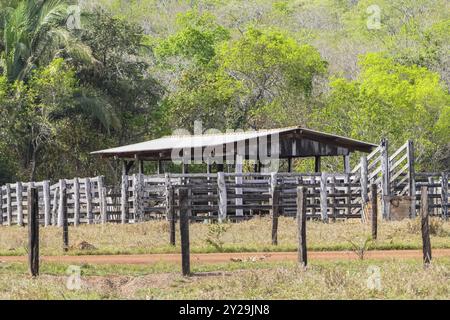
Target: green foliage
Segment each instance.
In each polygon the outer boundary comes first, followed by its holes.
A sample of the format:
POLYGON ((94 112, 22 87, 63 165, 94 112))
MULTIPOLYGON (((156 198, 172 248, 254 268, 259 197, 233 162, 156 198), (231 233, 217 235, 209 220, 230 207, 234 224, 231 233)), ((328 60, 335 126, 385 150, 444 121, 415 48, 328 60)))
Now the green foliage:
POLYGON ((222 252, 224 243, 223 238, 224 234, 230 229, 231 225, 227 224, 215 223, 209 225, 208 230, 206 241, 207 244, 210 245, 215 248, 218 252, 222 252))
POLYGON ((340 78, 336 79, 331 83, 332 89, 328 104, 324 110, 318 111, 317 117, 325 128, 342 134, 347 134, 362 139, 375 142, 381 137, 388 137, 393 143, 393 147, 399 146, 407 139, 414 139, 417 143, 419 160, 425 161, 436 147, 436 141, 433 133, 442 126, 441 118, 445 118, 445 111, 449 101, 449 94, 440 82, 439 75, 422 67, 414 66, 407 66, 396 63, 392 58, 388 58, 380 54, 367 54, 361 61, 361 73, 358 80, 350 81, 340 78), (335 121, 336 117, 342 121, 335 121), (323 116, 327 118, 323 122, 323 116))
POLYGON ((214 16, 208 13, 200 14, 196 11, 191 10, 184 14, 179 14, 177 18, 177 24, 180 29, 176 34, 170 36, 164 40, 156 47, 155 52, 162 58, 173 56, 180 56, 184 58, 193 59, 198 63, 203 64, 208 64, 215 55, 215 48, 216 44, 229 38, 229 31, 222 26, 216 23, 214 16))
POLYGON ((275 114, 282 116, 290 113, 289 109, 309 100, 312 94, 314 77, 323 74, 326 70, 326 63, 315 48, 306 44, 298 44, 294 39, 284 32, 271 29, 257 29, 251 26, 241 37, 222 46, 217 59, 221 77, 230 80, 226 83, 236 88, 235 98, 239 103, 235 108, 232 121, 234 127, 245 127, 249 126, 261 128, 268 123, 268 118, 272 118, 275 114))

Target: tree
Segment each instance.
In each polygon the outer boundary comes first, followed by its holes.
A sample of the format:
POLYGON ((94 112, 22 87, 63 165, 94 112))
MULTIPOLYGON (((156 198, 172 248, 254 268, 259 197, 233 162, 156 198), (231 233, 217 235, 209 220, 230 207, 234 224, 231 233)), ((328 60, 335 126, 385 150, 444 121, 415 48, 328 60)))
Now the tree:
POLYGON ((318 51, 310 45, 297 43, 295 39, 283 32, 271 29, 258 29, 251 26, 239 39, 223 44, 217 58, 221 77, 228 79, 225 83, 237 89, 234 97, 235 101, 233 111, 233 127, 249 127, 258 128, 269 125, 283 125, 291 119, 293 111, 296 116, 295 123, 302 121, 306 122, 311 109, 308 105, 313 97, 313 84, 315 78, 325 73, 327 64, 321 57, 318 51), (275 114, 277 118, 273 118, 275 114))
POLYGON ((42 149, 57 142, 56 135, 60 119, 64 118, 71 108, 75 106, 73 97, 77 89, 77 82, 74 71, 65 65, 63 59, 56 59, 46 67, 42 67, 34 70, 27 84, 21 81, 17 81, 9 87, 9 100, 7 104, 7 113, 8 123, 5 127, 7 140, 17 156, 21 160, 24 171, 29 173, 29 181, 34 181, 36 174, 36 169, 40 163, 39 154, 42 149))
POLYGON ((332 88, 326 108, 317 111, 316 115, 318 124, 324 129, 361 139, 376 142, 381 137, 386 137, 390 139, 392 148, 398 147, 408 139, 414 139, 419 160, 426 169, 438 169, 440 163, 433 163, 429 161, 438 150, 448 143, 449 135, 445 131, 445 121, 449 99, 449 95, 440 81, 439 75, 420 66, 407 66, 396 63, 393 58, 386 57, 382 54, 368 54, 360 60, 361 73, 358 79, 354 81, 338 78, 331 82, 332 88), (436 139, 436 131, 443 133, 441 140, 436 139))
POLYGON ((111 108, 117 116, 111 124, 120 143, 125 143, 137 139, 141 140, 145 136, 150 134, 153 128, 152 124, 158 120, 158 103, 164 91, 162 87, 148 71, 153 60, 147 56, 151 51, 146 44, 146 40, 141 27, 103 11, 96 11, 91 13, 88 22, 80 34, 80 40, 91 48, 93 57, 101 63, 94 65, 76 64, 77 72, 81 84, 93 91, 111 106, 111 108))
POLYGON ((28 1, 16 1, 13 8, 3 8, 1 12, 1 19, 3 23, 0 29, 2 36, 0 47, 3 52, 1 56, 3 72, 7 77, 9 81, 20 80, 26 79, 34 68, 48 63, 57 57, 60 57, 65 54, 85 60, 91 60, 89 49, 77 40, 66 27, 65 24, 70 13, 68 7, 71 1, 57 0, 32 0, 28 1))

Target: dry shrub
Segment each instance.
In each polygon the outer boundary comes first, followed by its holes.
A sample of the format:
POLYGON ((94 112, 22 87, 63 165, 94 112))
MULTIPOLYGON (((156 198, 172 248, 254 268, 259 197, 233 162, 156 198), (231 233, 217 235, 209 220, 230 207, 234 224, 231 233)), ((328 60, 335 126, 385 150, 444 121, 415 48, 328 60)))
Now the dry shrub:
MULTIPOLYGON (((430 234, 433 235, 437 236, 441 236, 445 235, 444 225, 444 221, 442 219, 433 217, 429 219, 429 226, 430 234)), ((421 232, 421 217, 416 217, 416 218, 407 222, 407 229, 409 233, 416 234, 420 234, 421 232)))

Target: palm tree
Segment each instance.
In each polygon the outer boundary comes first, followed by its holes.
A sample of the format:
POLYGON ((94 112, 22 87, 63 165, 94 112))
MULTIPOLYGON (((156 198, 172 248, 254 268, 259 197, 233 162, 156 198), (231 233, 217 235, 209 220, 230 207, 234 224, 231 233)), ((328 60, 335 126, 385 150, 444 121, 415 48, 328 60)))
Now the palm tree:
POLYGON ((70 15, 69 7, 72 2, 64 0, 27 0, 25 1, 13 1, 9 2, 14 6, 3 9, 0 15, 1 30, 2 34, 0 49, 4 49, 1 60, 3 60, 3 72, 7 77, 9 81, 22 80, 26 79, 32 69, 41 64, 45 64, 64 53, 69 56, 74 56, 93 63, 95 60, 90 53, 90 48, 81 43, 66 27, 66 22, 70 15))
MULTIPOLYGON (((27 81, 31 75, 31 71, 37 67, 49 64, 54 59, 62 56, 71 58, 89 65, 101 63, 93 57, 90 47, 81 42, 66 26, 71 13, 69 9, 73 1, 61 0, 8 0, 9 7, 0 10, 0 73, 4 74, 10 82, 19 81, 27 81)), ((108 99, 98 94, 92 94, 84 90, 73 99, 78 103, 80 111, 90 115, 101 123, 107 129, 121 126, 112 106, 108 103, 108 99)))

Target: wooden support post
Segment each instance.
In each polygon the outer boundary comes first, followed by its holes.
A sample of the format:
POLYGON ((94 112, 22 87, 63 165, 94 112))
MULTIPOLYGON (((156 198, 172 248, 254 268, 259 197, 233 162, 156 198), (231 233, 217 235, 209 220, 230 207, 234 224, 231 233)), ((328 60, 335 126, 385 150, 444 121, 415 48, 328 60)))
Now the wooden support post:
POLYGON ((65 188, 61 189, 61 198, 62 208, 61 215, 62 219, 63 239, 63 252, 67 252, 69 247, 68 228, 68 220, 67 199, 67 190, 68 189, 65 188))
POLYGON ((294 158, 290 157, 288 159, 288 171, 289 173, 293 172, 293 159, 294 158))
POLYGON ((322 219, 324 222, 328 222, 328 216, 327 191, 327 179, 328 175, 326 173, 322 172, 320 182, 320 199, 321 215, 322 219))
POLYGON ((381 155, 382 177, 381 181, 382 191, 382 202, 381 200, 382 205, 383 219, 390 219, 390 170, 389 166, 388 143, 388 139, 382 139, 381 144, 381 155))
POLYGON ((297 188, 297 212, 298 234, 298 261, 303 267, 307 267, 307 258, 306 235, 306 219, 307 191, 306 187, 302 186, 297 188))
POLYGON ((315 172, 318 173, 321 171, 321 157, 319 156, 315 156, 315 172))
POLYGON ((28 257, 30 272, 31 276, 35 277, 39 275, 39 216, 38 197, 38 193, 37 189, 33 187, 34 188, 28 188, 28 209, 28 220, 29 240, 28 257))
POLYGON ((185 163, 183 163, 182 166, 182 174, 186 174, 189 173, 189 164, 185 163))
POLYGON ((180 209, 179 213, 180 219, 180 235, 181 243, 182 265, 182 275, 186 276, 190 275, 190 255, 189 232, 189 223, 190 211, 188 197, 188 192, 187 188, 179 188, 179 203, 180 209))
POLYGON ((85 181, 85 194, 86 198, 87 218, 87 224, 92 224, 93 222, 92 202, 91 182, 89 178, 86 178, 85 181))
POLYGON ((378 221, 377 217, 378 213, 377 202, 377 185, 375 184, 371 184, 370 188, 370 192, 371 198, 370 196, 371 204, 371 215, 372 239, 375 240, 377 239, 377 221, 378 221))
MULTIPOLYGON (((243 171, 243 156, 241 155, 236 155, 235 170, 236 175, 241 175, 243 171)), ((236 206, 242 206, 243 202, 243 201, 242 197, 238 199, 238 196, 242 196, 243 192, 243 188, 235 188, 235 192, 236 196, 235 203, 236 206)), ((243 180, 242 176, 236 176, 235 179, 235 183, 238 184, 242 184, 243 180)), ((243 216, 243 209, 236 209, 236 216, 243 216)))
POLYGON ((78 226, 80 223, 80 189, 79 180, 78 178, 74 178, 74 221, 73 219, 74 226, 78 226))
POLYGON ((139 160, 139 174, 144 174, 144 162, 143 160, 139 160))
POLYGON ((16 193, 17 213, 17 223, 19 226, 23 226, 24 225, 23 218, 23 191, 22 184, 21 182, 17 182, 16 185, 16 193))
POLYGON ((448 172, 442 172, 441 179, 441 201, 442 213, 442 217, 446 219, 448 218, 448 204, 449 200, 448 191, 448 172))
POLYGON ((99 197, 100 217, 101 223, 104 224, 107 222, 107 209, 106 194, 106 190, 104 180, 105 182, 104 176, 99 176, 98 179, 98 193, 99 197))
POLYGON ((123 224, 127 223, 128 215, 128 175, 122 175, 121 190, 121 223, 123 224))
POLYGON ((158 160, 157 163, 157 174, 161 174, 163 173, 163 169, 162 160, 158 160))
POLYGON ((218 187, 218 204, 219 208, 218 213, 218 219, 219 223, 226 219, 227 215, 227 193, 224 174, 223 172, 218 172, 217 175, 218 175, 217 179, 218 187))
POLYGON ((56 226, 57 224, 58 203, 58 192, 59 188, 57 187, 55 187, 53 197, 52 213, 51 222, 53 226, 56 226))
POLYGON ((428 267, 431 262, 432 257, 431 250, 431 245, 429 231, 429 214, 428 191, 428 187, 422 185, 421 192, 421 229, 422 233, 423 253, 423 262, 425 267, 428 267))
POLYGON ((51 210, 50 183, 48 180, 44 180, 46 181, 43 181, 43 192, 44 212, 44 226, 48 227, 51 223, 51 210))
POLYGON ((167 209, 166 207, 169 226, 169 235, 170 245, 175 246, 176 244, 176 217, 174 207, 174 187, 170 184, 167 188, 167 209))
POLYGON ((63 225, 63 213, 65 206, 66 208, 66 203, 63 203, 63 198, 66 194, 66 184, 65 179, 60 179, 59 182, 59 191, 60 189, 59 196, 60 196, 59 200, 58 219, 58 227, 62 227, 63 225))
POLYGON ((139 222, 143 221, 144 216, 142 203, 143 183, 144 183, 143 179, 143 175, 139 174, 135 174, 134 176, 133 174, 133 200, 134 216, 134 220, 135 222, 139 222))
POLYGON ((343 156, 344 160, 344 173, 349 173, 351 172, 350 161, 350 153, 349 155, 345 155, 343 156))
POLYGON ((6 202, 7 210, 6 221, 8 226, 11 226, 12 224, 12 208, 11 193, 11 189, 10 184, 6 184, 6 202))
POLYGON ((410 217, 415 219, 416 215, 416 196, 415 173, 415 162, 414 149, 414 145, 412 140, 408 140, 407 149, 407 154, 408 176, 408 181, 409 183, 408 190, 410 198, 410 217))
POLYGON ((271 196, 272 202, 272 245, 278 245, 278 221, 280 210, 279 206, 280 204, 280 197, 281 195, 280 186, 276 185, 273 187, 272 194, 272 198, 271 196))

